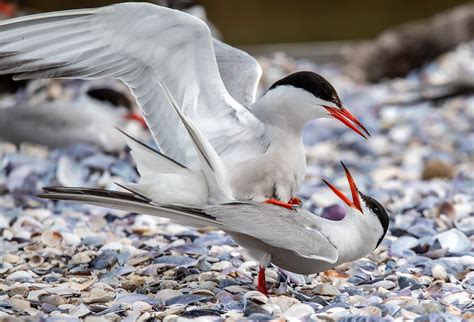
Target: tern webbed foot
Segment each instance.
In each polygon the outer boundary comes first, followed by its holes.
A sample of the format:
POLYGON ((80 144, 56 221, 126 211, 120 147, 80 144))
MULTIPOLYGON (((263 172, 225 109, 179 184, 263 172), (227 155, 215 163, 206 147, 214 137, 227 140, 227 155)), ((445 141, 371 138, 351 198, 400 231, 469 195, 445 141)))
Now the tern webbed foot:
POLYGON ((261 292, 263 294, 268 297, 269 295, 268 290, 266 286, 265 269, 265 267, 259 266, 258 277, 257 291, 261 292))
POLYGON ((264 202, 266 203, 278 206, 291 210, 293 210, 293 205, 288 203, 283 202, 276 199, 270 198, 272 199, 268 199, 264 202))
POLYGON ((295 197, 295 198, 290 199, 288 202, 288 204, 293 205, 301 206, 302 204, 302 202, 300 198, 295 197))

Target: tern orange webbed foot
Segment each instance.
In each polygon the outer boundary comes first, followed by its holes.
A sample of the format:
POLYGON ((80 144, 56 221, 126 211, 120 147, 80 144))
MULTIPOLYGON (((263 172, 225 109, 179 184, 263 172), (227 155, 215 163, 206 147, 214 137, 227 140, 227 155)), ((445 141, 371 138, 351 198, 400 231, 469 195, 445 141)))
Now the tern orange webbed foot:
POLYGON ((288 204, 293 205, 301 206, 302 204, 302 202, 300 198, 295 197, 295 198, 290 199, 288 202, 288 204))
POLYGON ((268 199, 264 202, 266 203, 278 206, 291 210, 293 210, 293 205, 292 205, 288 203, 283 202, 276 199, 270 198, 272 199, 268 199))

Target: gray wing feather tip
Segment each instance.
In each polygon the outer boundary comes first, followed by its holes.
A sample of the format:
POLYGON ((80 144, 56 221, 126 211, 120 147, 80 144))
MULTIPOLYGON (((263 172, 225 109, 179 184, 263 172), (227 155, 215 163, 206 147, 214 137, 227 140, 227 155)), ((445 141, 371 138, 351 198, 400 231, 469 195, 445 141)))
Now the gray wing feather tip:
POLYGON ((115 128, 124 135, 135 142, 146 148, 152 152, 157 154, 171 162, 184 169, 188 169, 187 168, 186 166, 171 158, 159 151, 153 148, 137 139, 133 137, 118 127, 116 126, 115 128))

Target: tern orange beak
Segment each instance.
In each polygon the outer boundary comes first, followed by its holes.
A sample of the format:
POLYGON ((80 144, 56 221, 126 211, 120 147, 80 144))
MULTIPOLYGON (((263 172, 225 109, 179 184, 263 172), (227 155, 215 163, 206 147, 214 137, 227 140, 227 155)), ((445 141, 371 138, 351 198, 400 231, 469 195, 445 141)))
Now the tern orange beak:
POLYGON ((343 107, 340 108, 324 106, 324 108, 330 113, 328 114, 337 119, 354 131, 366 139, 371 134, 367 130, 357 118, 357 117, 350 112, 350 111, 343 107), (367 135, 367 136, 361 132, 364 131, 367 135))
POLYGON ((342 165, 345 171, 346 177, 348 181, 350 188, 352 197, 352 201, 346 196, 340 190, 324 179, 322 179, 325 184, 342 200, 350 207, 354 208, 358 210, 363 214, 360 198, 358 191, 358 189, 352 176, 347 167, 341 162, 342 165))

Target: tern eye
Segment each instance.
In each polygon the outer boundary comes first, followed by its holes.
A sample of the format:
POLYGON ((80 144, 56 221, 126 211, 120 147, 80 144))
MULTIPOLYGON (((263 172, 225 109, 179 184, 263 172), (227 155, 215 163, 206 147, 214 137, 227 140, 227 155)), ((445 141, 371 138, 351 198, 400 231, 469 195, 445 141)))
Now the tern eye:
POLYGON ((382 214, 379 208, 377 207, 375 208, 371 208, 371 212, 372 211, 374 215, 379 216, 382 214))

